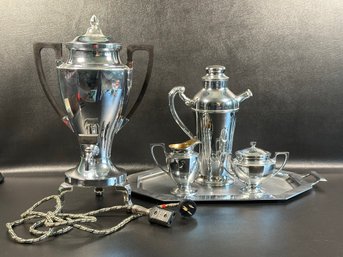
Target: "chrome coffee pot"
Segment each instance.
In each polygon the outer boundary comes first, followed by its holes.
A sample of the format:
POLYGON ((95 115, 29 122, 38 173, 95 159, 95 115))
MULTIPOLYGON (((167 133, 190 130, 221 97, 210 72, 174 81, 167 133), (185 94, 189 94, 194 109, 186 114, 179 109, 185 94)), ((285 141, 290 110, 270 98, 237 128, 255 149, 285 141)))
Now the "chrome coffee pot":
POLYGON ((126 180, 126 172, 115 166, 110 159, 113 137, 127 122, 140 104, 146 90, 151 74, 153 62, 153 45, 131 45, 127 47, 127 65, 122 63, 119 52, 123 46, 103 34, 99 26, 99 20, 93 15, 90 21, 91 26, 84 35, 77 37, 71 42, 65 44, 69 51, 69 57, 65 63, 62 58, 62 43, 34 43, 34 50, 35 63, 42 87, 50 103, 64 123, 77 135, 81 150, 81 160, 78 166, 65 174, 65 182, 72 185, 96 187, 97 192, 101 195, 102 187, 109 186, 124 187, 128 188, 126 180), (127 112, 129 95, 132 85, 133 53, 138 50, 148 51, 149 57, 148 66, 143 86, 137 99, 132 108, 127 112), (55 52, 59 85, 61 95, 65 110, 61 110, 57 104, 48 87, 42 65, 41 52, 45 48, 52 48, 55 52))
POLYGON ((198 172, 198 153, 193 150, 195 146, 201 142, 196 139, 191 139, 183 143, 169 145, 171 152, 167 152, 166 148, 164 143, 159 143, 151 144, 151 153, 154 160, 157 166, 167 174, 168 174, 178 187, 172 189, 171 193, 177 196, 181 197, 193 195, 196 193, 196 189, 192 185, 195 179, 198 172), (158 162, 154 152, 155 147, 161 147, 163 150, 165 156, 167 167, 166 169, 158 162))
POLYGON ((235 157, 232 163, 233 167, 233 171, 237 178, 245 185, 241 190, 251 193, 258 193, 262 192, 260 184, 282 171, 287 162, 289 156, 289 152, 275 152, 274 158, 271 158, 271 153, 262 149, 256 147, 256 142, 251 142, 251 147, 241 150, 235 152, 235 157), (276 163, 278 156, 283 156, 284 160, 279 168, 276 168, 276 163))
POLYGON ((236 97, 228 88, 228 77, 224 74, 225 66, 213 65, 206 68, 207 74, 202 78, 203 82, 203 89, 196 94, 193 99, 188 98, 184 93, 185 87, 175 87, 169 93, 169 105, 172 115, 176 122, 181 128, 190 138, 194 138, 193 134, 184 124, 179 117, 175 109, 174 97, 178 94, 183 101, 194 111, 196 119, 196 136, 201 142, 199 154, 200 154, 200 174, 197 182, 211 186, 223 186, 233 182, 230 175, 232 147, 236 117, 236 113, 239 109, 240 103, 253 95, 249 89, 236 97))

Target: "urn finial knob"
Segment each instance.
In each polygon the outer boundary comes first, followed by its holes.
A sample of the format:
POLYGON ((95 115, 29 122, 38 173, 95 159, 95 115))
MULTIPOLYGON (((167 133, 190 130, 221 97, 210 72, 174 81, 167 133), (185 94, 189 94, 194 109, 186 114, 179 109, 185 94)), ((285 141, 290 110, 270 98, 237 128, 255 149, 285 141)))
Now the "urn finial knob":
POLYGON ((99 24, 99 19, 94 15, 93 15, 90 20, 90 25, 93 27, 97 27, 99 24))

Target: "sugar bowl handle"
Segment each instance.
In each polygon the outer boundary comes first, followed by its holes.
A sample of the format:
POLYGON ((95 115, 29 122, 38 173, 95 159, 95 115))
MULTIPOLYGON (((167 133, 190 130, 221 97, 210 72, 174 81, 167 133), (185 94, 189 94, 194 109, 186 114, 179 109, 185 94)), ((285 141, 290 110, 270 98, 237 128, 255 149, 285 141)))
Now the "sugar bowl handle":
POLYGON ((277 161, 277 157, 281 155, 285 156, 284 157, 284 160, 281 166, 280 167, 280 168, 273 172, 273 175, 275 175, 283 169, 287 162, 289 157, 289 152, 275 152, 275 156, 274 158, 275 162, 277 161))
POLYGON ((160 169, 168 174, 169 174, 169 171, 166 169, 162 167, 164 166, 160 165, 160 164, 157 160, 156 155, 155 157, 154 151, 155 147, 160 147, 162 148, 165 155, 166 157, 167 153, 166 151, 165 144, 163 143, 153 143, 155 144, 151 144, 150 147, 152 156, 155 163, 160 169))

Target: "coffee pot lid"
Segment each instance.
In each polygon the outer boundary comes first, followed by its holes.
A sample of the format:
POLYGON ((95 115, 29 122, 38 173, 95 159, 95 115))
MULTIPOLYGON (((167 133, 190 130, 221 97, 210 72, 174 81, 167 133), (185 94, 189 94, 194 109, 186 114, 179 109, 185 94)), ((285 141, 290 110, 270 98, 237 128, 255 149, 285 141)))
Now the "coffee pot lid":
POLYGON ((206 67, 206 73, 208 73, 204 76, 202 78, 203 81, 226 81, 230 78, 224 74, 224 73, 226 69, 224 66, 220 65, 211 65, 206 67))
POLYGON ((240 101, 238 97, 233 94, 228 88, 228 83, 229 77, 225 75, 226 68, 221 65, 211 65, 206 67, 206 75, 202 77, 203 83, 203 88, 194 96, 193 101, 194 105, 193 109, 197 111, 204 112, 216 112, 220 113, 237 111, 239 109, 239 105, 240 101))
POLYGON ((253 142, 250 142, 251 147, 236 151, 236 157, 238 160, 253 161, 267 160, 270 158, 271 154, 271 153, 262 149, 256 147, 256 142, 252 141, 253 142))
POLYGON ((94 15, 93 15, 90 20, 90 24, 91 26, 87 29, 86 33, 80 36, 77 36, 73 41, 66 44, 66 45, 69 49, 86 50, 112 50, 116 49, 121 48, 121 44, 114 42, 111 37, 107 36, 105 36, 102 32, 99 25, 99 19, 94 15))

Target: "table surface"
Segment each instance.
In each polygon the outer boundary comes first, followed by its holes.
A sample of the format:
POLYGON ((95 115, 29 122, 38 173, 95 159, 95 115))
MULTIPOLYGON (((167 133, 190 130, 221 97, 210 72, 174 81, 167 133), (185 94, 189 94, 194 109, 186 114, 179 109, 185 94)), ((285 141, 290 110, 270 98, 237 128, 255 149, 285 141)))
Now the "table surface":
MULTIPOLYGON (((5 227, 5 223, 19 218, 20 214, 43 197, 56 193, 59 185, 63 180, 63 173, 56 172, 35 174, 31 173, 5 174, 5 182, 0 185, 0 235, 1 257, 28 256, 50 257, 59 256, 131 256, 198 256, 290 256, 343 256, 343 224, 342 220, 343 206, 343 173, 338 170, 317 170, 323 176, 327 178, 329 182, 317 184, 314 189, 295 198, 284 202, 223 202, 199 203, 196 215, 192 218, 182 218, 177 216, 171 228, 166 228, 156 225, 151 225, 145 216, 133 221, 118 232, 102 237, 75 230, 63 235, 32 245, 16 243, 9 238, 5 227)), ((96 198, 91 189, 83 188, 77 188, 65 198, 65 212, 80 212, 118 204, 121 198, 111 190, 106 190, 103 198, 96 198)), ((127 214, 121 213, 113 213, 100 218, 99 222, 104 226, 112 226, 127 214)), ((148 207, 155 205, 155 200, 134 196, 133 202, 148 207)), ((22 228, 17 228, 19 234, 28 236, 22 228)))

